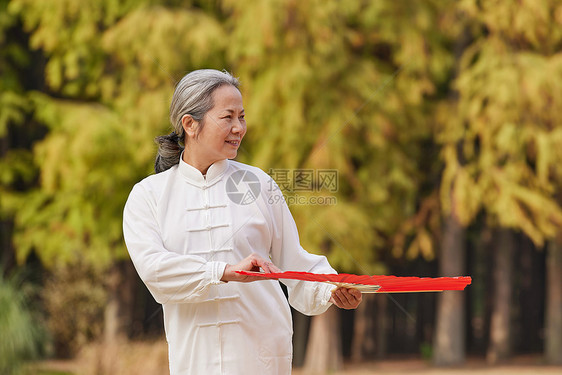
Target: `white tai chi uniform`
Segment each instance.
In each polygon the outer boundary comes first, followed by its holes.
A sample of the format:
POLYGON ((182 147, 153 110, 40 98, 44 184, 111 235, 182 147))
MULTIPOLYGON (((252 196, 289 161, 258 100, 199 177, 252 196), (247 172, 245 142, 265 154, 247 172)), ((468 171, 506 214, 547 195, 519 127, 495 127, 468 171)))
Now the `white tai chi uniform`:
MULTIPOLYGON (((180 159, 179 164, 166 171, 148 177, 136 184, 130 194, 124 210, 124 236, 128 250, 138 273, 156 300, 163 305, 165 330, 169 349, 170 371, 172 375, 248 374, 287 374, 291 372, 292 350, 292 323, 290 309, 279 283, 273 279, 248 283, 220 281, 227 263, 236 264, 254 252, 265 259, 270 258, 274 264, 284 271, 303 271, 319 273, 335 273, 324 256, 309 254, 300 245, 296 225, 279 189, 263 170, 226 159, 211 165, 206 175, 180 159), (237 188, 245 196, 241 200, 237 188)), ((329 299, 334 287, 326 284, 291 280, 284 280, 289 292, 289 301, 294 308, 307 315, 321 314, 330 306, 329 299)))

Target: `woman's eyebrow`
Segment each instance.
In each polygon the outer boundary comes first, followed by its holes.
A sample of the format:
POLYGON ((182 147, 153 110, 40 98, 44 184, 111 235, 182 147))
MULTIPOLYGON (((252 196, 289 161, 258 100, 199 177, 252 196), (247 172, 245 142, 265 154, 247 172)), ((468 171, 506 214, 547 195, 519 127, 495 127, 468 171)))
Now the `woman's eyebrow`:
MULTIPOLYGON (((223 112, 235 113, 236 111, 232 109, 224 109, 223 112)), ((238 112, 245 112, 244 108, 243 108, 238 112)))

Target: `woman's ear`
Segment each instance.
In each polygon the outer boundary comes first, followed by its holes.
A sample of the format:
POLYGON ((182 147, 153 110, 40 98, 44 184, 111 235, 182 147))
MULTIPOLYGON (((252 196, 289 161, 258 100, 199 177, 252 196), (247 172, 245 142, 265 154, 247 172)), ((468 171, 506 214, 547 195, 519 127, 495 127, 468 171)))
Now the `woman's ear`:
POLYGON ((196 132, 196 130, 199 124, 197 120, 196 122, 191 115, 187 114, 181 117, 182 126, 186 135, 186 137, 191 138, 195 138, 196 132))

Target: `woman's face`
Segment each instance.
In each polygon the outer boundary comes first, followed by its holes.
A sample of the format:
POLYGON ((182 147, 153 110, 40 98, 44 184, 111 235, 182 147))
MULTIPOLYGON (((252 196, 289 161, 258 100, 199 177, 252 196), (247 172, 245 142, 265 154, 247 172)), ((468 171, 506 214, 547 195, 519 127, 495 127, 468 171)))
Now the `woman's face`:
POLYGON ((214 105, 212 109, 208 111, 204 117, 204 126, 197 136, 190 139, 187 149, 190 154, 190 158, 201 166, 205 163, 207 167, 220 160, 235 158, 242 139, 246 132, 246 125, 242 97, 238 89, 230 85, 223 85, 215 90, 212 94, 214 105))

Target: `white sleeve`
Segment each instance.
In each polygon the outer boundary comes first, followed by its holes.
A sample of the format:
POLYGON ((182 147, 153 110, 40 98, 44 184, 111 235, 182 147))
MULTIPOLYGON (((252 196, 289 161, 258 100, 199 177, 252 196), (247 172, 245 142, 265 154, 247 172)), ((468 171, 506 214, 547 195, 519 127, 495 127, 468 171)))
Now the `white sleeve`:
MULTIPOLYGON (((279 188, 275 185, 274 191, 268 191, 270 205, 273 218, 273 235, 271 252, 272 262, 284 271, 295 271, 332 274, 337 273, 329 264, 325 256, 311 254, 304 250, 300 244, 298 232, 295 222, 279 188)), ((325 312, 332 304, 328 301, 335 286, 324 283, 293 280, 280 280, 287 286, 289 295, 289 303, 297 310, 306 315, 316 315, 325 312)))
POLYGON ((220 284, 226 266, 225 262, 207 262, 203 257, 184 255, 169 251, 164 247, 156 217, 156 202, 142 186, 137 183, 131 192, 124 209, 123 226, 124 237, 127 248, 137 272, 157 302, 161 304, 172 303, 198 302, 204 299, 211 285, 220 284))

